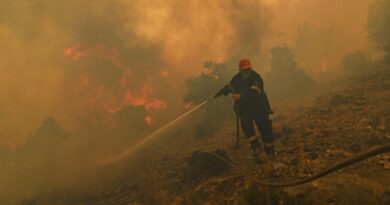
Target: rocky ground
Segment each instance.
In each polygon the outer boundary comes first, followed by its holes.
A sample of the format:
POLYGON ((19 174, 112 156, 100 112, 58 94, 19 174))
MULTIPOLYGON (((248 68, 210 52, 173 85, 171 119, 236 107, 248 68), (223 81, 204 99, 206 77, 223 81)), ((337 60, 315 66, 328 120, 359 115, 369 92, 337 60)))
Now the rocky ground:
POLYGON ((268 188, 260 186, 243 177, 217 160, 201 156, 198 151, 213 151, 217 149, 234 163, 255 177, 281 182, 286 182, 307 177, 365 150, 375 146, 390 142, 390 73, 388 69, 382 69, 377 72, 353 77, 346 82, 340 83, 332 88, 299 102, 288 102, 274 107, 275 113, 273 117, 275 136, 276 158, 259 165, 252 162, 250 148, 242 138, 239 150, 234 147, 235 123, 230 121, 221 131, 210 138, 200 140, 185 136, 185 132, 177 134, 154 145, 153 151, 146 152, 140 157, 133 159, 138 165, 126 168, 126 172, 108 185, 102 191, 82 194, 58 192, 38 196, 31 200, 24 201, 23 205, 79 205, 100 204, 104 205, 155 204, 311 204, 390 204, 390 153, 378 156, 357 164, 305 185, 288 188, 268 188))

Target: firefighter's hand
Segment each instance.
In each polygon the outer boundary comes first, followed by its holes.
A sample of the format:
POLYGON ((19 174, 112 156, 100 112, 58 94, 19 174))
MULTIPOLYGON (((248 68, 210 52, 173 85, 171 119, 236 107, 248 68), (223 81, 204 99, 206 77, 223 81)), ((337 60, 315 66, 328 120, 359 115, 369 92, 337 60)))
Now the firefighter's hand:
POLYGON ((256 85, 254 85, 250 87, 251 89, 257 91, 259 93, 261 93, 261 89, 256 85))
POLYGON ((239 100, 240 98, 241 97, 239 93, 234 93, 232 96, 235 101, 239 100))

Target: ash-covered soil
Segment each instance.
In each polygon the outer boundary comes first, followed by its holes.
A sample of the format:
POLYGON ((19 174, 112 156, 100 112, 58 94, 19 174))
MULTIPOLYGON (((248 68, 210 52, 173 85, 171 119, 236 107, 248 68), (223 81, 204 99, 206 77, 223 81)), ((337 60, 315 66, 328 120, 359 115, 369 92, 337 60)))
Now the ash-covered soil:
MULTIPOLYGON (((168 204, 325 204, 390 204, 390 153, 374 157, 302 186, 287 188, 270 188, 262 187, 243 177, 233 170, 223 166, 213 166, 218 162, 207 158, 194 162, 193 152, 198 151, 212 151, 219 149, 235 164, 254 176, 276 182, 286 182, 307 177, 348 158, 375 146, 390 142, 390 69, 383 69, 369 74, 365 73, 348 79, 307 98, 287 102, 273 107, 275 112, 273 116, 276 154, 275 159, 267 161, 263 164, 257 165, 252 161, 250 148, 241 134, 241 149, 235 149, 235 123, 233 119, 218 133, 208 139, 196 139, 187 135, 188 131, 182 130, 150 147, 138 157, 133 158, 122 174, 114 180, 99 185, 99 191, 87 191, 81 194, 71 190, 54 192, 38 195, 33 199, 23 201, 23 205, 86 205, 93 204, 116 205, 143 204, 147 205, 168 204), (223 171, 205 171, 209 166, 223 171)), ((198 159, 203 157, 197 154, 198 159)))

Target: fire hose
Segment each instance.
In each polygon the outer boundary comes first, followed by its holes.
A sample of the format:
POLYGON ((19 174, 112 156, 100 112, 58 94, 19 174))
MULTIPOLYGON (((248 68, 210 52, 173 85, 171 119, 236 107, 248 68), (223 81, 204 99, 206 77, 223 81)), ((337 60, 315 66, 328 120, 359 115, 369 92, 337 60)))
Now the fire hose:
POLYGON ((310 177, 303 179, 291 182, 283 183, 279 183, 266 181, 262 179, 259 179, 247 173, 230 161, 215 153, 211 152, 204 152, 224 162, 235 170, 241 175, 250 180, 261 185, 272 187, 289 187, 301 185, 305 184, 325 176, 337 171, 343 168, 350 166, 359 162, 378 155, 383 153, 390 152, 390 143, 377 147, 357 155, 351 158, 341 162, 314 175, 310 177))

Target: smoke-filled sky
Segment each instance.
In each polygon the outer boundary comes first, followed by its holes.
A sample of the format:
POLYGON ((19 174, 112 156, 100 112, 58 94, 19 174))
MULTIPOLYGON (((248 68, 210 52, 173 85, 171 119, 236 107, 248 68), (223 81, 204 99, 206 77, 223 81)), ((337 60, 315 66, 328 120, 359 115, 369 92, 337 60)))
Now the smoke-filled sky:
POLYGON ((335 69, 343 56, 349 52, 367 47, 366 32, 366 21, 370 0, 290 0, 248 0, 244 1, 230 0, 206 1, 158 0, 98 0, 94 1, 80 0, 59 1, 55 0, 24 0, 12 1, 0 0, 0 7, 0 100, 0 145, 15 148, 23 145, 39 126, 46 117, 53 117, 68 130, 74 133, 86 124, 95 124, 99 126, 116 127, 114 115, 127 107, 142 107, 146 112, 137 117, 144 119, 146 124, 152 124, 164 115, 170 116, 184 109, 181 100, 185 77, 202 73, 202 63, 206 60, 214 60, 218 62, 234 62, 244 56, 252 59, 257 70, 264 72, 268 71, 269 51, 272 47, 283 44, 290 46, 295 54, 299 65, 315 77, 325 71, 335 69))

